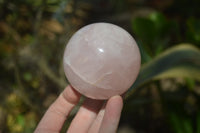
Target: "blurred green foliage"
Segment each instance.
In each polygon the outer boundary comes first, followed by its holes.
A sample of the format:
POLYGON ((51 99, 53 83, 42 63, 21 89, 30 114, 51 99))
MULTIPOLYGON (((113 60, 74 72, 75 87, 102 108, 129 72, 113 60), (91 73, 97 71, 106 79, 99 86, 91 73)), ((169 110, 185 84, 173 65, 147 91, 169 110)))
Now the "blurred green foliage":
POLYGON ((169 78, 185 78, 185 77, 189 78, 187 83, 190 87, 194 87, 191 82, 194 81, 191 79, 194 79, 200 81, 200 69, 199 71, 200 65, 200 50, 197 48, 189 44, 181 44, 169 49, 162 53, 158 56, 142 66, 139 75, 132 88, 128 89, 130 90, 128 94, 131 93, 131 89, 137 88, 142 85, 151 80, 159 80, 169 78))
POLYGON ((137 17, 132 20, 132 28, 135 35, 140 39, 142 48, 145 53, 143 57, 144 62, 145 61, 148 61, 154 57, 154 56, 158 55, 165 49, 166 49, 169 44, 170 40, 172 36, 175 37, 177 36, 178 28, 177 23, 170 21, 167 20, 164 15, 158 12, 153 12, 148 15, 149 16, 143 17, 137 17))
MULTIPOLYGON (((119 127, 119 132, 123 131, 124 127, 128 126, 132 132, 157 133, 167 133, 171 132, 178 133, 200 133, 200 113, 199 109, 200 105, 200 49, 200 21, 199 17, 200 11, 200 0, 151 0, 147 1, 141 0, 42 0, 0 0, 0 100, 0 132, 24 133, 29 133, 33 132, 37 124, 48 107, 56 98, 67 84, 62 65, 62 58, 65 46, 72 34, 81 27, 90 23, 102 21, 116 24, 124 28, 134 36, 140 48, 142 59, 142 67, 137 80, 129 90, 126 98, 121 120, 119 127)), ((66 130, 74 114, 73 112, 62 131, 66 130)))
POLYGON ((200 45, 200 19, 190 18, 187 20, 186 26, 187 24, 187 29, 188 29, 186 33, 187 37, 187 39, 191 42, 196 43, 194 44, 200 45))

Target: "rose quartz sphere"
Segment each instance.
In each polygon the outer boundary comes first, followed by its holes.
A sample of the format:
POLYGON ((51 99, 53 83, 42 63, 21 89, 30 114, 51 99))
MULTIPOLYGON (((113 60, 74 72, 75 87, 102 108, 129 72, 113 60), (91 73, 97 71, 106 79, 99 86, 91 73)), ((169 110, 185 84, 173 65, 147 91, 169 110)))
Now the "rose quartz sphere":
POLYGON ((135 41, 129 33, 123 29, 115 25, 107 23, 95 23, 86 26, 77 31, 72 37, 69 41, 65 50, 63 62, 64 62, 64 70, 67 78, 71 85, 79 92, 87 97, 94 99, 107 99, 115 95, 120 95, 127 91, 134 82, 139 72, 141 61, 140 53, 137 45, 135 41))

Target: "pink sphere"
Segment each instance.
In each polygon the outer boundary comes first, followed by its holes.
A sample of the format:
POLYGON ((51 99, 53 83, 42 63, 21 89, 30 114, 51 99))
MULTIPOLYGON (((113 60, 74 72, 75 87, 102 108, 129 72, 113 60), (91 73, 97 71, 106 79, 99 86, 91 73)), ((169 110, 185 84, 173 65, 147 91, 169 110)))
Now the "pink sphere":
POLYGON ((86 26, 77 31, 72 37, 69 41, 65 49, 63 62, 64 64, 64 70, 67 78, 70 83, 77 91, 86 96, 90 98, 97 99, 107 99, 115 95, 120 95, 127 91, 134 82, 139 72, 141 60, 139 49, 135 41, 129 33, 123 29, 118 26, 112 24, 106 23, 95 23, 86 26))

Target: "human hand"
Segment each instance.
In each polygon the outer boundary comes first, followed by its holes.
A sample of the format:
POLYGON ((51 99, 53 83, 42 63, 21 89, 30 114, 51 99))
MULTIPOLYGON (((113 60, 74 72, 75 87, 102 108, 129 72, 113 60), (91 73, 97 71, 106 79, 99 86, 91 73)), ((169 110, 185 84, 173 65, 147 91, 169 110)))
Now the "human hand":
MULTIPOLYGON (((123 105, 123 101, 121 96, 113 96, 107 101, 106 105, 105 105, 103 100, 97 100, 86 98, 76 115, 72 121, 71 124, 68 129, 67 133, 115 133, 117 129, 121 114, 121 112, 123 105)), ((70 86, 67 86, 65 89, 55 101, 49 108, 44 115, 37 127, 34 133, 59 133, 61 130, 64 123, 69 115, 69 114, 75 105, 79 102, 81 95, 80 93, 79 93, 70 86)))

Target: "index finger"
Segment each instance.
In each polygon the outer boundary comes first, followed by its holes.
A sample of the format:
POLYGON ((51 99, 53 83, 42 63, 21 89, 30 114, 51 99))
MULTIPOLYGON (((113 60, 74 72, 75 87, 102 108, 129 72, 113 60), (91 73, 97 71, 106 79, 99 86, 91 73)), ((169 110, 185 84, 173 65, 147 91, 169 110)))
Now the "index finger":
POLYGON ((46 112, 45 114, 38 125, 35 131, 35 133, 46 133, 59 132, 62 128, 63 124, 71 111, 76 104, 77 104, 79 100, 81 95, 70 86, 67 86, 65 89, 56 100, 49 108, 46 112))

